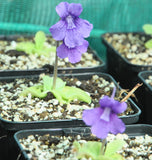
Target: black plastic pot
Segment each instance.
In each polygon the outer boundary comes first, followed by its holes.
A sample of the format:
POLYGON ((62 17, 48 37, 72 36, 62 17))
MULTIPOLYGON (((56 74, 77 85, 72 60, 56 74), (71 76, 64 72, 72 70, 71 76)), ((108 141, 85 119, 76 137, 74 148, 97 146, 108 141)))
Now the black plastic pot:
MULTIPOLYGON (((92 67, 78 67, 72 68, 68 67, 66 68, 61 68, 57 69, 59 70, 59 73, 76 73, 91 72, 105 72, 106 70, 105 62, 101 59, 95 50, 93 50, 90 46, 88 49, 88 52, 92 54, 93 55, 93 59, 98 60, 100 63, 100 65, 92 67)), ((16 39, 23 37, 27 38, 31 38, 34 36, 22 35, 14 35, 6 36, 0 35, 0 40, 10 41, 14 40, 18 40, 16 39)), ((44 73, 45 69, 45 65, 49 66, 49 64, 44 64, 44 67, 40 69, 43 70, 44 73)), ((13 70, 13 72, 16 71, 22 72, 24 70, 20 69, 22 70, 13 70)), ((26 71, 33 71, 33 69, 29 69, 26 71)), ((39 68, 38 68, 34 69, 34 70, 38 69, 39 71, 39 68)), ((51 67, 52 69, 52 66, 48 67, 50 68, 51 67)))
MULTIPOLYGON (((6 120, 1 117, 0 116, 0 120, 1 124, 5 130, 12 131, 16 131, 20 130, 27 129, 52 128, 63 128, 72 127, 76 127, 85 126, 84 121, 83 123, 82 119, 70 119, 58 120, 42 121, 38 121, 20 122, 15 122, 6 120)), ((129 98, 128 100, 130 103, 132 108, 135 112, 135 114, 130 115, 120 116, 120 117, 124 122, 126 124, 130 124, 135 123, 139 120, 139 116, 141 113, 141 111, 135 103, 129 98)), ((117 85, 116 81, 108 74, 102 73, 82 73, 84 74, 62 75, 59 76, 63 76, 76 77, 81 80, 85 80, 92 79, 90 78, 94 75, 97 75, 104 78, 106 80, 110 82, 113 82, 117 85)), ((27 78, 38 78, 39 75, 37 74, 35 75, 29 75, 25 77, 27 78)), ((12 77, 12 76, 11 75, 10 80, 8 76, 6 81, 13 81, 12 77)), ((0 81, 4 81, 4 77, 0 77, 0 81)), ((16 78, 17 77, 13 77, 15 80, 16 78)), ((23 78, 23 75, 22 77, 19 78, 23 78)), ((8 74, 9 76, 9 73, 8 74)))
MULTIPOLYGON (((15 133, 14 137, 17 144, 20 150, 20 153, 22 153, 23 159, 29 160, 28 156, 26 152, 21 145, 19 141, 20 139, 25 138, 30 135, 43 135, 47 134, 57 136, 65 136, 74 135, 89 136, 90 134, 90 128, 86 127, 82 128, 82 127, 80 128, 73 128, 57 129, 53 130, 49 129, 45 130, 23 130, 16 133, 15 133)), ((152 125, 139 124, 135 124, 133 125, 128 125, 127 124, 125 133, 130 137, 141 136, 147 135, 152 136, 152 125)))
MULTIPOLYGON (((116 80, 120 82, 120 85, 124 88, 131 88, 136 84, 138 83, 138 73, 141 71, 148 70, 152 70, 152 65, 136 65, 131 63, 125 58, 109 43, 108 43, 106 39, 104 38, 105 34, 103 34, 102 37, 102 41, 105 46, 106 46, 107 52, 107 72, 113 76, 116 80)), ((109 35, 118 34, 129 34, 127 33, 120 32, 116 33, 109 33, 109 35)), ((141 36, 143 35, 148 37, 150 36, 143 34, 145 33, 132 33, 135 34, 139 34, 141 36)))
POLYGON ((143 120, 145 123, 152 124, 152 113, 151 115, 152 111, 152 86, 146 82, 146 78, 147 80, 149 76, 152 76, 152 71, 143 71, 139 73, 138 76, 141 82, 142 84, 143 82, 142 90, 143 91, 139 92, 138 98, 141 104, 142 104, 142 109, 141 107, 143 120))

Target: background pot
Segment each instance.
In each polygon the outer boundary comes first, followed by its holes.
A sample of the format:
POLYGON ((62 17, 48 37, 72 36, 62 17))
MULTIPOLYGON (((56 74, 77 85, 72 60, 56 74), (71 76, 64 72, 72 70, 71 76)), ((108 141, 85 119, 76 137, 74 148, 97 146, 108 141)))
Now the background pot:
MULTIPOLYGON (((87 127, 82 128, 82 127, 80 128, 69 128, 53 130, 25 130, 17 132, 14 136, 16 142, 19 147, 20 151, 20 152, 24 158, 25 159, 29 160, 29 159, 26 152, 21 145, 19 139, 25 138, 26 137, 30 135, 43 135, 48 134, 56 136, 63 136, 74 135, 89 136, 90 134, 90 129, 87 127)), ((140 124, 136 124, 134 125, 128 125, 127 124, 125 133, 130 137, 141 136, 145 136, 146 134, 150 136, 152 136, 152 126, 150 125, 140 124)))
MULTIPOLYGON (((112 75, 116 80, 120 82, 121 86, 124 88, 131 88, 136 84, 138 83, 138 76, 137 76, 140 71, 148 70, 152 70, 152 65, 138 65, 130 63, 127 59, 122 56, 106 39, 105 36, 107 34, 103 34, 105 35, 102 35, 102 41, 106 47, 107 51, 107 67, 108 73, 112 75)), ((143 33, 130 32, 131 34, 136 35, 138 34, 141 38, 142 36, 146 37, 147 40, 151 38, 151 36, 147 35, 146 35, 143 33)), ((110 37, 111 36, 117 34, 119 35, 124 34, 124 35, 128 35, 130 33, 118 32, 116 33, 108 33, 110 37)))
MULTIPOLYGON (((91 72, 105 72, 106 68, 105 66, 105 62, 100 58, 95 50, 94 50, 89 46, 88 50, 87 52, 91 54, 93 58, 90 59, 91 62, 92 59, 98 61, 99 63, 99 65, 93 66, 87 66, 87 63, 85 67, 76 67, 70 68, 72 67, 65 67, 67 68, 60 66, 59 67, 59 72, 64 73, 74 73, 91 72)), ((34 38, 34 36, 22 35, 12 35, 8 36, 0 35, 0 39, 1 41, 3 40, 9 42, 21 40, 19 41, 24 41, 21 39, 25 38, 27 42, 28 38, 30 40, 34 38)), ((30 68, 27 70, 32 70, 35 68, 30 68)), ((22 68, 20 69, 13 69, 16 70, 23 70, 22 68)), ((7 48, 8 52, 7 50, 8 53, 4 53, 6 54, 9 54, 9 51, 7 48)), ((44 64, 44 66, 47 65, 49 66, 49 64, 44 64)), ((3 50, 5 51, 5 47, 6 48, 5 46, 3 50)), ((31 61, 32 64, 32 61, 30 59, 28 60, 31 61)), ((2 50, 1 53, 3 53, 2 50)), ((14 52, 13 55, 15 54, 14 52)), ((11 52, 10 54, 12 54, 11 52)), ((1 65, 1 61, 0 63, 1 65)), ((5 65, 4 63, 3 65, 5 65)), ((52 67, 51 65, 50 67, 52 67)), ((39 69, 38 67, 37 69, 39 69)), ((8 70, 10 70, 9 68, 8 70)))

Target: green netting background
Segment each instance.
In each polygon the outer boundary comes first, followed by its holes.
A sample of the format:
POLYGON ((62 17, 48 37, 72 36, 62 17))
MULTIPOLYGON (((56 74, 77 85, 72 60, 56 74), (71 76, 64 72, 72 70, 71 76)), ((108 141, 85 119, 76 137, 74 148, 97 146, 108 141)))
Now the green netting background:
MULTIPOLYGON (((83 11, 80 18, 86 19, 92 23, 93 23, 94 27, 93 32, 92 30, 91 35, 88 39, 92 48, 96 50, 101 58, 106 61, 106 54, 104 46, 101 43, 100 37, 102 33, 108 32, 127 31, 142 31, 143 24, 148 23, 152 23, 152 15, 151 17, 152 9, 152 0, 66 0, 69 2, 81 3, 83 7, 83 11)), ((42 30, 49 34, 49 27, 57 22, 59 18, 55 10, 55 6, 62 0, 0 0, 0 34, 8 35, 11 34, 33 34, 39 30, 42 30)))

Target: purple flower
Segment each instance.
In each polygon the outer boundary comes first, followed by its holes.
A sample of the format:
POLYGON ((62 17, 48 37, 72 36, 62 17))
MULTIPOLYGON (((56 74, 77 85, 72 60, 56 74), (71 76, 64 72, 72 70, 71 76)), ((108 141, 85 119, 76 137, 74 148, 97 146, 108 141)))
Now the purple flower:
POLYGON ((116 100, 114 100, 114 97, 116 88, 114 88, 113 93, 111 97, 105 96, 99 101, 100 107, 94 108, 95 109, 85 110, 83 112, 83 120, 86 124, 87 125, 92 126, 91 129, 92 133, 98 137, 99 138, 104 139, 107 137, 108 133, 118 134, 119 133, 123 133, 125 130, 125 125, 122 120, 118 118, 117 114, 121 113, 125 111, 127 107, 127 104, 124 102, 120 102, 116 100))
POLYGON ((85 38, 87 38, 90 34, 91 31, 93 27, 92 23, 91 25, 87 20, 80 19, 79 16, 83 10, 81 4, 71 3, 70 4, 67 2, 61 2, 60 4, 56 6, 56 11, 61 18, 62 19, 50 28, 50 32, 51 32, 54 39, 58 41, 64 40, 65 45, 69 47, 70 48, 74 48, 74 47, 83 45, 84 39, 85 38))
POLYGON ((85 40, 84 40, 82 45, 78 46, 77 46, 74 48, 70 48, 66 46, 64 42, 57 48, 57 56, 61 58, 65 58, 68 57, 69 61, 69 62, 74 63, 76 63, 80 61, 81 60, 81 56, 83 52, 84 54, 87 50, 89 43, 85 40))

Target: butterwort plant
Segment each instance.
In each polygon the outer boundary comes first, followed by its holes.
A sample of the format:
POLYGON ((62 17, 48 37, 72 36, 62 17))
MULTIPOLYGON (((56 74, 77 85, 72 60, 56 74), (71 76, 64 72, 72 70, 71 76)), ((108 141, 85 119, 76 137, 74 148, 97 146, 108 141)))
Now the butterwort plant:
POLYGON ((89 95, 84 91, 80 89, 79 88, 66 86, 66 82, 65 82, 61 79, 57 77, 58 59, 59 56, 62 59, 68 57, 69 62, 74 63, 78 63, 81 59, 81 55, 86 52, 89 44, 85 39, 89 36, 91 31, 93 27, 93 25, 86 20, 79 18, 80 15, 83 9, 82 10, 82 5, 78 3, 74 3, 62 2, 56 6, 56 11, 60 18, 59 22, 50 27, 49 31, 51 32, 52 36, 57 42, 55 63, 54 66, 54 73, 53 77, 45 76, 44 75, 42 83, 35 86, 33 86, 25 90, 20 94, 24 96, 31 92, 32 97, 37 97, 42 98, 46 97, 48 92, 50 92, 62 103, 70 103, 71 101, 76 99, 82 101, 89 103, 91 102, 91 99, 89 95))
POLYGON ((93 141, 89 141, 86 143, 80 144, 79 142, 75 141, 73 145, 76 152, 76 157, 77 155, 78 159, 85 158, 90 158, 93 160, 124 160, 124 159, 117 151, 121 150, 125 145, 127 143, 123 140, 119 139, 115 139, 114 141, 107 143, 106 139, 109 133, 111 133, 115 135, 124 132, 126 127, 124 123, 118 116, 118 114, 123 113, 127 108, 127 103, 125 102, 133 93, 136 89, 142 85, 143 84, 137 84, 120 102, 114 99, 116 90, 116 87, 114 87, 111 97, 107 96, 103 96, 99 101, 99 107, 92 109, 88 109, 83 111, 82 119, 86 125, 91 126, 91 130, 92 134, 101 139, 102 143, 100 142, 93 141))
POLYGON ((111 97, 107 96, 103 96, 99 101, 99 107, 97 107, 93 109, 88 109, 83 111, 83 113, 82 118, 86 125, 91 126, 91 130, 92 134, 96 136, 100 139, 101 139, 102 143, 100 142, 93 141, 89 141, 83 144, 79 144, 76 140, 73 145, 76 152, 76 156, 80 159, 86 158, 90 158, 93 160, 124 160, 124 159, 121 155, 117 153, 126 143, 124 140, 116 139, 113 141, 107 144, 106 139, 109 133, 115 134, 122 133, 125 131, 125 125, 122 120, 118 117, 118 114, 124 112, 127 108, 127 104, 124 102, 120 102, 114 99, 115 94, 116 90, 116 87, 114 87, 111 97))
POLYGON ((102 96, 104 97, 99 100, 99 107, 93 109, 85 110, 83 112, 82 118, 86 125, 91 126, 91 130, 92 134, 102 140, 102 143, 98 141, 89 141, 85 143, 81 144, 75 140, 73 144, 74 148, 74 149, 78 158, 78 159, 89 158, 93 160, 124 160, 124 159, 121 155, 117 153, 126 143, 124 140, 118 139, 113 140, 115 141, 109 142, 107 145, 106 139, 109 133, 115 134, 122 133, 125 131, 125 125, 122 120, 118 117, 118 114, 124 112, 127 108, 127 104, 124 102, 120 102, 114 99, 115 94, 116 90, 116 87, 114 87, 111 97, 107 96, 102 96))
POLYGON ((99 157, 101 157, 109 159, 122 159, 122 157, 118 154, 115 152, 119 149, 121 149, 125 143, 123 140, 119 140, 115 141, 110 144, 107 145, 107 149, 105 148, 106 144, 106 138, 108 135, 108 133, 116 134, 125 132, 125 125, 123 121, 118 117, 118 114, 122 113, 127 109, 127 105, 126 102, 120 102, 114 99, 116 90, 116 87, 114 87, 111 97, 107 96, 102 96, 104 97, 99 100, 99 107, 93 109, 85 110, 83 112, 82 118, 86 125, 87 125, 91 126, 91 130, 92 134, 96 135, 98 138, 102 139, 102 143, 100 152, 99 153, 99 157), (112 152, 108 150, 111 148, 112 152))

